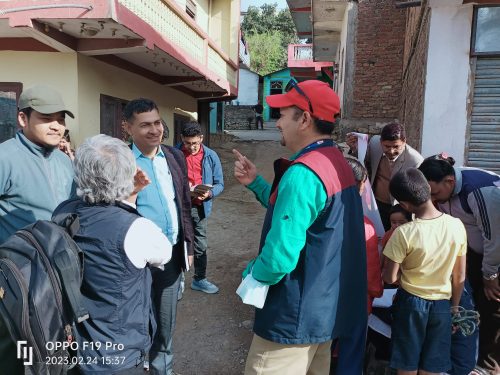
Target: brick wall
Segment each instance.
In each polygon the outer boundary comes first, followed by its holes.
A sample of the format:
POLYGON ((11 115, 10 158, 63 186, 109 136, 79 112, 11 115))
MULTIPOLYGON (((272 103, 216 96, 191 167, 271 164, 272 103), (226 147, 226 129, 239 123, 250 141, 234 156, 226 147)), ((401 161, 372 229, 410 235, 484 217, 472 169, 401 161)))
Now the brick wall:
POLYGON ((400 118, 405 127, 407 135, 407 141, 410 145, 419 150, 421 149, 421 135, 423 123, 425 85, 426 77, 427 58, 430 17, 430 10, 427 6, 427 1, 424 1, 421 7, 412 8, 407 10, 407 24, 403 65, 403 78, 401 99, 400 118))
POLYGON ((385 119, 389 121, 399 116, 404 43, 405 34, 406 10, 396 8, 393 0, 358 0, 358 17, 355 47, 355 58, 353 94, 352 118, 363 119, 385 119))
POLYGON ((238 105, 227 105, 224 110, 224 130, 243 130, 256 129, 255 117, 255 113, 252 106, 238 105))

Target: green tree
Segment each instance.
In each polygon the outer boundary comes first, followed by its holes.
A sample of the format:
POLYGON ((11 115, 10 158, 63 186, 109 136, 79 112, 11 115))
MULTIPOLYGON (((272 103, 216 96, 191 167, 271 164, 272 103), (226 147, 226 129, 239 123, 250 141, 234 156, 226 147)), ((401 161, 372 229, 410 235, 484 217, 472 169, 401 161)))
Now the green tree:
POLYGON ((288 44, 298 43, 295 26, 290 14, 289 9, 277 10, 277 4, 264 4, 259 8, 254 6, 250 6, 242 22, 241 28, 249 46, 250 56, 251 68, 260 74, 264 75, 273 71, 285 68, 287 65, 287 52, 288 44))
POLYGON ((280 31, 274 30, 259 34, 253 34, 247 37, 247 43, 249 48, 251 69, 262 75, 265 75, 274 71, 282 69, 287 65, 287 56, 283 53, 284 51, 281 44, 283 37, 280 31))

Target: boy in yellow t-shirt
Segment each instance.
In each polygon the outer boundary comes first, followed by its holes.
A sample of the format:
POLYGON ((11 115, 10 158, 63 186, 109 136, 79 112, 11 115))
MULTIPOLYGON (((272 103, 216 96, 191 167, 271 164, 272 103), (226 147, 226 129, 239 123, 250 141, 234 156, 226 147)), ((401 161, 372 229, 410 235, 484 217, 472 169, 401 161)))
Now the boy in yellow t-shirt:
POLYGON ((432 205, 429 185, 421 172, 413 167, 396 174, 390 181, 390 193, 406 210, 415 214, 415 220, 397 227, 382 253, 388 258, 383 271, 383 278, 386 283, 399 283, 400 287, 393 302, 392 349, 390 366, 398 370, 398 375, 415 374, 437 374, 448 371, 451 367, 450 357, 451 337, 451 306, 458 306, 463 289, 465 277, 465 259, 467 244, 465 228, 460 220, 440 212, 432 205))

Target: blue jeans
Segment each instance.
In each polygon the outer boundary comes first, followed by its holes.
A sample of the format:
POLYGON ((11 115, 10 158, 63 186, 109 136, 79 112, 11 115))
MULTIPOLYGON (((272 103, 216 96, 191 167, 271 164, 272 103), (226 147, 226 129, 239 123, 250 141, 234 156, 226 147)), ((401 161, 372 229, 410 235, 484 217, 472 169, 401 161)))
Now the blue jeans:
POLYGON ((150 353, 150 363, 152 374, 172 375, 173 360, 172 343, 175 325, 179 286, 180 286, 181 272, 173 284, 169 282, 164 272, 156 269, 153 273, 153 299, 157 324, 157 330, 150 353))
MULTIPOLYGON (((477 330, 470 336, 465 336, 459 331, 455 332, 452 336, 451 353, 452 369, 449 373, 452 375, 468 375, 475 366, 477 357, 478 345, 478 339, 479 331, 477 330)), ((459 305, 467 310, 474 310, 475 308, 472 293, 472 289, 467 279, 465 282, 464 288, 459 305)))

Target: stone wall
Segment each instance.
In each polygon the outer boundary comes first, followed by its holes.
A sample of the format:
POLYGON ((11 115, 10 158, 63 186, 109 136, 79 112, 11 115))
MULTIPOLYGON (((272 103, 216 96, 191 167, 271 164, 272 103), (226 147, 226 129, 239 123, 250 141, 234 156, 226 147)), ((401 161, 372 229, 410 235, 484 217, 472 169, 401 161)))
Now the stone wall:
POLYGON ((230 134, 224 133, 211 133, 209 138, 210 142, 208 146, 212 148, 215 148, 220 147, 225 144, 231 142, 235 139, 235 136, 230 134))
POLYGON ((425 95, 425 88, 427 65, 428 40, 430 25, 430 9, 427 5, 427 1, 423 1, 422 6, 420 7, 408 9, 407 14, 407 24, 403 70, 403 77, 400 113, 399 117, 405 126, 408 144, 421 151, 422 133, 425 95))
POLYGON ((252 106, 240 105, 226 105, 224 112, 224 130, 247 130, 256 129, 255 117, 255 113, 252 106))

